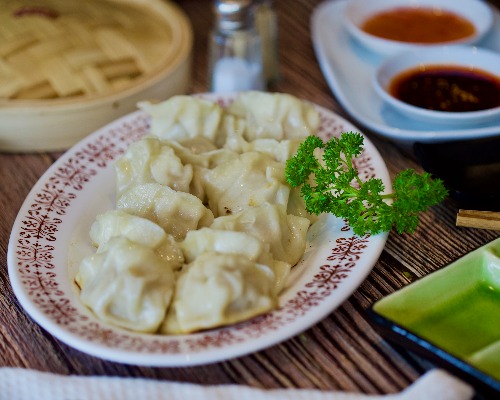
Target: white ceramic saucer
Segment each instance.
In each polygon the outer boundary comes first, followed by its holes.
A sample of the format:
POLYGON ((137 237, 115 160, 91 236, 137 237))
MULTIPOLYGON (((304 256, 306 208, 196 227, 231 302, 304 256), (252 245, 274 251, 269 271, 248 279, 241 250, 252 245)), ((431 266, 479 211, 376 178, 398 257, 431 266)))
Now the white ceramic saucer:
MULTIPOLYGON (((311 18, 312 39, 318 61, 327 82, 336 98, 350 115, 354 119, 362 126, 382 136, 399 143, 411 144, 418 141, 426 143, 433 142, 491 137, 500 135, 500 119, 486 123, 479 124, 471 128, 462 129, 444 124, 438 126, 411 119, 400 114, 388 107, 377 94, 371 82, 376 69, 383 61, 385 57, 365 49, 351 37, 345 28, 343 22, 346 0, 336 0, 322 3, 315 9, 311 18)), ((478 45, 496 51, 500 51, 500 16, 498 10, 494 10, 495 18, 494 25, 490 32, 478 45)))

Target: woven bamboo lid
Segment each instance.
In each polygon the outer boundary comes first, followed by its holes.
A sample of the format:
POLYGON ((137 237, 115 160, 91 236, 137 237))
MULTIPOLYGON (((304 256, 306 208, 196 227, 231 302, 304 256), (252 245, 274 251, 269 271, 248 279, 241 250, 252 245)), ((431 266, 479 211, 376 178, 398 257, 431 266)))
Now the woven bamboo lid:
POLYGON ((3 0, 0 15, 0 151, 57 150, 67 148, 88 134, 118 117, 134 110, 138 101, 150 99, 163 100, 175 94, 185 93, 189 86, 192 32, 188 19, 176 5, 166 0, 91 0, 79 1, 57 0, 39 0, 32 2, 25 0, 3 0))

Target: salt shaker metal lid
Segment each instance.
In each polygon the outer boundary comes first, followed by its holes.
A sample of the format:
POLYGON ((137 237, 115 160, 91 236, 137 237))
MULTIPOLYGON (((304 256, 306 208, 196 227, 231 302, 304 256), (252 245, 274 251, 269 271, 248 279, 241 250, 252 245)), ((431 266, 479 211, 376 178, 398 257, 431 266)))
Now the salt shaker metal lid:
POLYGON ((214 6, 216 17, 216 22, 219 30, 237 30, 250 29, 255 27, 254 5, 252 0, 214 0, 214 6))

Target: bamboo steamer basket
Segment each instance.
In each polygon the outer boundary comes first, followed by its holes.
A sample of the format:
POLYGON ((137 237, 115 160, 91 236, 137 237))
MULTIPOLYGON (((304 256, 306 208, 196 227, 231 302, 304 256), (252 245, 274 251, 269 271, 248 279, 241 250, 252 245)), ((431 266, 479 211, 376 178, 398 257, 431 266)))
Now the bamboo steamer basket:
POLYGON ((56 151, 66 149, 94 131, 117 118, 136 109, 137 102, 142 100, 161 101, 174 95, 186 93, 190 85, 191 71, 191 56, 193 36, 189 20, 178 6, 167 0, 87 0, 83 1, 45 0, 30 2, 23 0, 1 0, 0 15, 0 151, 12 152, 56 151))

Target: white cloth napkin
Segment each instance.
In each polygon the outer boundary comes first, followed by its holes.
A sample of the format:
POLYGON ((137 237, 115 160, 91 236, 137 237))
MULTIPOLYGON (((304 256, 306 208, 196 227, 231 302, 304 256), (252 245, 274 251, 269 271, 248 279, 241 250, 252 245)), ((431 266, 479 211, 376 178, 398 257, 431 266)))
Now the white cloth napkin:
POLYGON ((96 376, 65 376, 25 369, 0 367, 0 400, 136 400, 140 399, 169 400, 297 400, 356 400, 360 399, 423 400, 435 399, 444 400, 462 400, 471 399, 474 393, 470 386, 441 370, 436 369, 428 372, 406 389, 397 394, 383 396, 341 392, 299 389, 283 389, 267 390, 238 385, 227 385, 207 386, 139 378, 104 377, 96 376))

